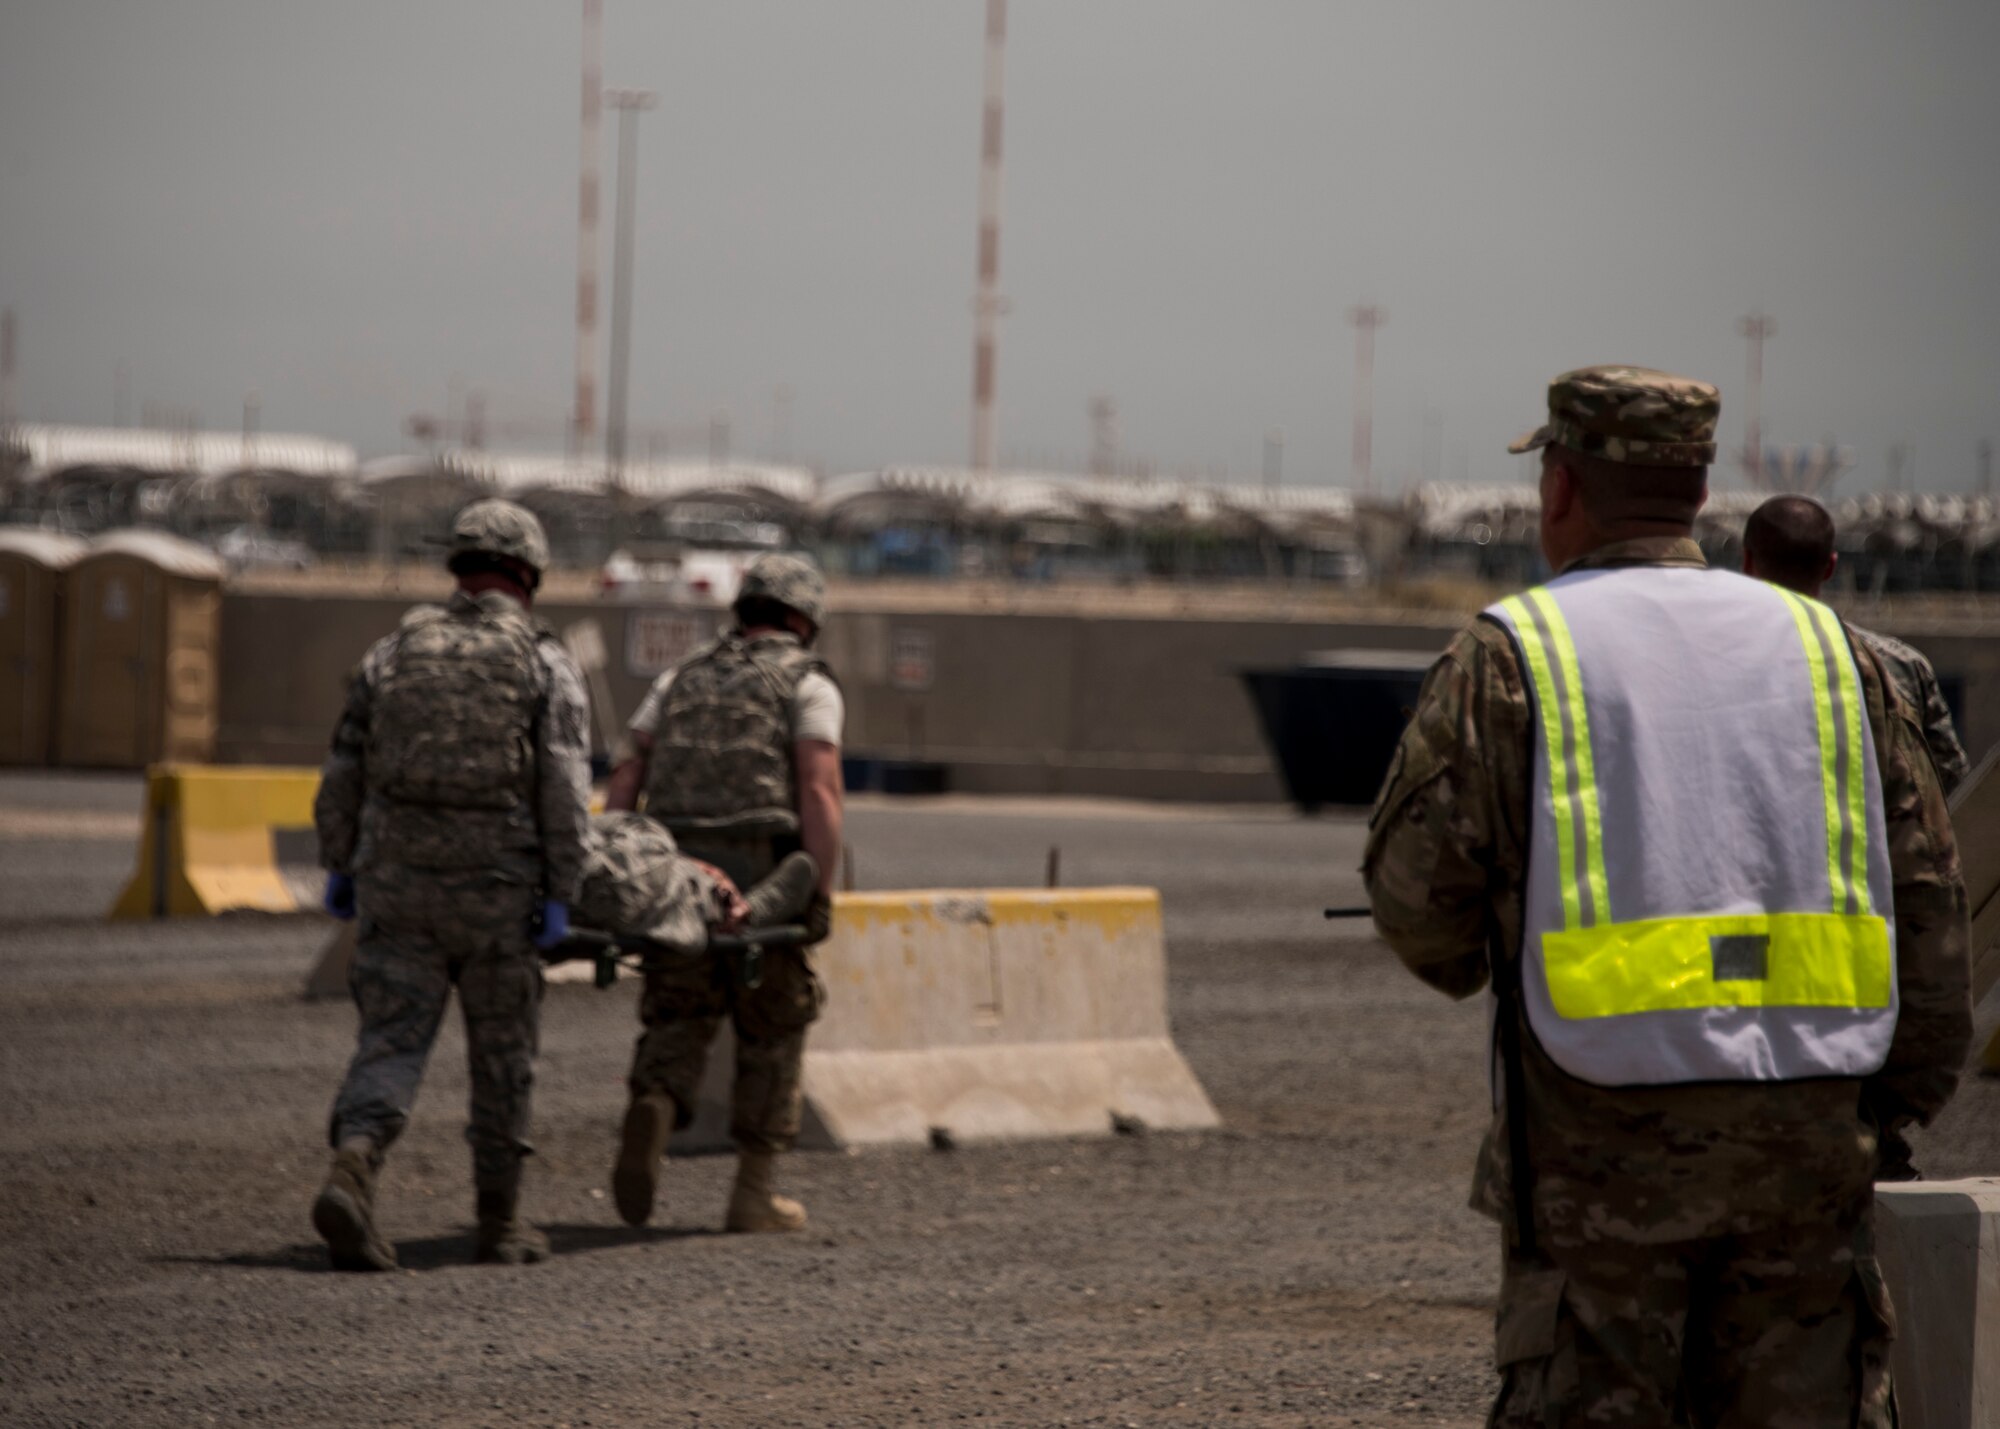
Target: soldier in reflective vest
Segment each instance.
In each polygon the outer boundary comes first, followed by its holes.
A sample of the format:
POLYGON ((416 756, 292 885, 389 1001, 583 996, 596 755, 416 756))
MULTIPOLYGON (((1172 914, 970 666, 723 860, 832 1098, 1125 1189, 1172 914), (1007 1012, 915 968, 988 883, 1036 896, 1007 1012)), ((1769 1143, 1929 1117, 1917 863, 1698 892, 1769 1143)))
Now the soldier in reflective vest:
POLYGON ((470 1120, 480 1260, 517 1265, 546 1258, 548 1243, 518 1212, 543 981, 536 946, 563 939, 584 861, 589 786, 587 701, 580 672, 556 638, 528 618, 550 552, 539 520, 512 502, 485 499, 467 506, 454 521, 448 564, 458 584, 446 605, 413 608, 394 632, 371 647, 354 675, 323 771, 315 808, 330 913, 359 923, 350 985, 361 1017, 356 1049, 331 1113, 334 1162, 311 1214, 337 1268, 393 1269, 396 1255, 372 1219, 375 1182, 384 1154, 405 1127, 428 1055, 455 985, 465 1021, 471 1084, 470 1120))
POLYGON ((1954 1090, 1971 1031, 1965 897, 1949 821, 1915 713, 1834 614, 1815 601, 1705 564, 1691 527, 1705 493, 1719 401, 1713 386, 1646 369, 1612 366, 1565 373, 1550 385, 1548 423, 1512 449, 1541 451, 1541 544, 1556 579, 1492 607, 1455 638, 1430 675, 1373 813, 1364 866, 1377 928, 1415 974, 1456 997, 1492 984, 1495 1123, 1482 1150, 1474 1204, 1504 1223, 1494 1425, 1887 1425, 1890 1310, 1871 1248, 1872 1181, 1880 1125, 1930 1120, 1954 1090))
MULTIPOLYGON (((843 810, 839 755, 844 710, 839 687, 812 647, 824 615, 825 585, 817 568, 796 555, 766 555, 751 563, 734 604, 735 628, 660 677, 630 723, 633 754, 615 770, 606 800, 611 809, 639 808, 669 829, 682 852, 737 889, 750 890, 795 849, 812 857, 819 886, 806 922, 819 939, 829 931, 832 882, 841 857, 843 810)), ((731 1133, 740 1153, 726 1221, 731 1231, 787 1231, 805 1225, 804 1208, 773 1190, 774 1159, 796 1139, 802 1115, 801 1077, 806 1030, 819 1014, 825 993, 803 949, 770 949, 755 986, 734 984, 711 959, 659 960, 648 973, 640 1010, 644 1025, 628 1080, 631 1096, 612 1180, 618 1209, 628 1223, 643 1225, 652 1214, 660 1162, 671 1130, 690 1124, 709 1044, 727 1016, 737 1042, 731 1133)))

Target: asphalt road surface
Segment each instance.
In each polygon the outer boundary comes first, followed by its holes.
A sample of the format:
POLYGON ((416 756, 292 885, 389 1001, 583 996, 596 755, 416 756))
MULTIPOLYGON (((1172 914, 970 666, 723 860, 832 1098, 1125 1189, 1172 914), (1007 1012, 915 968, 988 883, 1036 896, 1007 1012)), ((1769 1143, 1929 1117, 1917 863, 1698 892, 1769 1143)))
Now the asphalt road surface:
MULTIPOLYGON (((40 1424, 1476 1425, 1489 1395, 1495 1230, 1463 1206, 1484 1114, 1480 1006, 1450 1004, 1410 979, 1362 925, 1326 925, 1321 905, 1358 902, 1359 821, 1268 812, 973 803, 868 805, 851 816, 857 887, 1037 884, 1056 845, 1065 882, 1157 884, 1165 896, 1174 1034, 1226 1122, 1220 1133, 791 1156, 781 1178, 813 1216, 797 1237, 718 1235, 731 1164, 716 1156, 674 1162, 655 1227, 633 1232, 617 1221, 606 1186, 634 1020, 632 989, 550 988, 527 1207, 552 1233, 553 1261, 517 1270, 473 1266, 462 1035, 448 1020, 415 1119, 384 1173, 379 1216, 407 1268, 382 1277, 331 1274, 306 1215, 325 1164, 325 1114, 352 1041, 352 1008, 297 995, 329 925, 308 916, 111 925, 101 919, 134 859, 139 785, 130 778, 0 777, 0 1423, 40 1424)), ((1918 1152, 1938 1176, 2000 1171, 2000 1082, 1974 1080, 1918 1152)))

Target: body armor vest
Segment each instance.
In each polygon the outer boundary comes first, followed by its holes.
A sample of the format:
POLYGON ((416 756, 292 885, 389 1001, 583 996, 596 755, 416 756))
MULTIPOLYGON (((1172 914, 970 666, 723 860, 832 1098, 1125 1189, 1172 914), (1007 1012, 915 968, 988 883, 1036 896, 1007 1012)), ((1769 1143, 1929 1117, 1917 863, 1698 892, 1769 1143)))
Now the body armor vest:
POLYGON ((1898 999, 1884 801, 1861 681, 1841 622, 1821 603, 1727 571, 1640 566, 1574 572, 1486 611, 1512 635, 1534 710, 1535 764, 1520 981, 1529 1026, 1558 1067, 1595 1085, 1760 1082, 1870 1075, 1883 1065, 1894 1033, 1898 999))
POLYGON ((688 659, 677 670, 665 695, 648 762, 645 811, 676 834, 712 832, 746 837, 787 835, 799 830, 793 715, 799 685, 808 673, 830 674, 827 666, 790 635, 762 635, 751 641, 731 633, 688 659))
POLYGON ((508 814, 533 803, 535 786, 533 733, 542 698, 535 630, 522 614, 420 607, 406 616, 394 653, 386 663, 375 690, 365 762, 370 793, 394 806, 385 833, 388 857, 418 860, 422 866, 476 866, 491 856, 508 814))

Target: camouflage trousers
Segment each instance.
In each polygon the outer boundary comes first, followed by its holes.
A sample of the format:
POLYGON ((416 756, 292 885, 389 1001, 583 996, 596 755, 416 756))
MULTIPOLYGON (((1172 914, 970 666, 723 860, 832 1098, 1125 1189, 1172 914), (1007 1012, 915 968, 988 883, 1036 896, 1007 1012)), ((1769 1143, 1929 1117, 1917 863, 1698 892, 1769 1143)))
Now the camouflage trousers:
POLYGON ((357 879, 358 942, 349 985, 360 1016, 356 1049, 333 1107, 330 1132, 333 1143, 363 1135, 385 1150, 403 1132, 455 984, 464 1021, 471 1081, 468 1138, 480 1181, 506 1177, 532 1149, 527 1143, 543 975, 530 935, 534 891, 482 871, 456 872, 374 869, 357 879))
MULTIPOLYGON (((633 1095, 664 1090, 675 1102, 677 1129, 691 1123, 711 1043, 727 1017, 735 1038, 735 1073, 731 1102, 731 1135, 739 1150, 782 1153, 794 1144, 802 1123, 802 1070, 806 1031, 824 1007, 824 988, 801 948, 772 948, 762 954, 759 985, 749 988, 708 951, 656 957, 647 971, 639 1010, 644 1029, 636 1045, 628 1082, 633 1095)), ((720 868, 745 890, 775 867, 776 857, 768 841, 696 842, 691 835, 681 841, 681 852, 720 868)))
POLYGON ((1487 1422, 1491 1429, 1559 1429, 1564 1426, 1676 1429, 1888 1429, 1894 1422, 1887 1365, 1894 1324, 1872 1241, 1872 1197, 1865 1195, 1846 1213, 1689 1242, 1640 1243, 1603 1236, 1545 1235, 1535 1258, 1515 1254, 1509 1226, 1497 1322, 1496 1358, 1504 1383, 1487 1422))

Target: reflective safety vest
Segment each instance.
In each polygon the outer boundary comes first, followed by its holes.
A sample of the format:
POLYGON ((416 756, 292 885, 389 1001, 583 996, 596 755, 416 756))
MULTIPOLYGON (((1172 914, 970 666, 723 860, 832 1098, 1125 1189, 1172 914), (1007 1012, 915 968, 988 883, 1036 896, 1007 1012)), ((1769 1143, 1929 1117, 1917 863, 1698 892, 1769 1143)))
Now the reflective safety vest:
POLYGON ((1861 682, 1840 620, 1821 603, 1734 573, 1688 567, 1631 567, 1575 571, 1487 610, 1513 637, 1531 697, 1536 746, 1520 989, 1531 1029, 1552 1060, 1575 1077, 1606 1086, 1864 1077, 1883 1066, 1894 1033, 1898 996, 1884 802, 1861 682))

